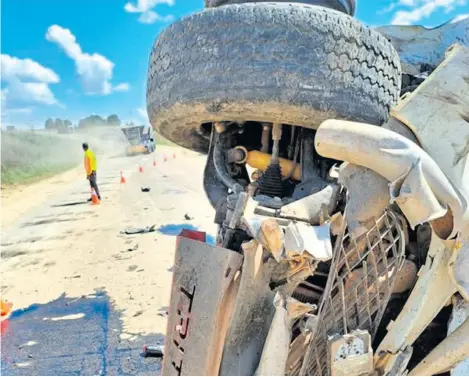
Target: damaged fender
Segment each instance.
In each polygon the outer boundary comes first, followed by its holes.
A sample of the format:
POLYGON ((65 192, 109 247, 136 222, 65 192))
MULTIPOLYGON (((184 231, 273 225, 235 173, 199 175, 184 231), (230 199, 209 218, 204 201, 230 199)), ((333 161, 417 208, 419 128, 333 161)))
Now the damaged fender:
POLYGON ((449 206, 453 216, 453 222, 445 232, 438 234, 442 238, 453 236, 464 228, 463 219, 466 203, 459 195, 436 163, 427 153, 414 143, 394 132, 371 125, 340 120, 327 120, 321 124, 316 134, 315 141, 316 149, 320 155, 366 167, 376 172, 391 182, 390 189, 391 196, 401 209, 413 228, 417 225, 443 217, 449 206))

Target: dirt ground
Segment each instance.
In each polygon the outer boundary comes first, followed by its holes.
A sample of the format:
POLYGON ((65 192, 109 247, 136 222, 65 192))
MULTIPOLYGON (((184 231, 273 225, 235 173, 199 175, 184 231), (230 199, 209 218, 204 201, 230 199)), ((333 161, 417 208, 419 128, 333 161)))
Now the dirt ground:
MULTIPOLYGON (((31 186, 2 191, 1 290, 2 298, 14 303, 15 311, 26 310, 34 305, 45 305, 61 298, 66 302, 78 302, 103 291, 119 317, 121 328, 118 332, 118 340, 132 340, 151 334, 165 334, 166 316, 160 312, 168 305, 176 234, 183 228, 199 229, 211 236, 215 236, 214 213, 205 196, 202 186, 204 156, 177 148, 159 147, 153 155, 113 158, 102 161, 98 155, 98 181, 103 202, 95 207, 85 200, 91 195, 81 167, 31 186), (156 225, 156 232, 134 235, 120 234, 127 227, 142 227, 156 225), (127 184, 120 184, 120 170, 127 179, 127 184), (142 192, 141 187, 149 187, 151 192, 142 192), (143 174, 138 171, 139 163, 143 168, 143 174), (186 221, 185 213, 194 219, 186 221), (153 167, 153 158, 158 165, 153 167)), ((81 313, 73 313, 70 320, 81 318, 81 313)), ((21 360, 15 360, 17 366, 21 360)))

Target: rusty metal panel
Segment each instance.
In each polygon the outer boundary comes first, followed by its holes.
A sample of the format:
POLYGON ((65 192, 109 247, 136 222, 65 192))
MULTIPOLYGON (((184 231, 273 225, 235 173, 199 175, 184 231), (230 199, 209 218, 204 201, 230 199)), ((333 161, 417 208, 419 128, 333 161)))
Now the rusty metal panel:
POLYGON ((165 356, 163 362, 163 375, 217 375, 222 355, 222 351, 232 307, 238 286, 236 277, 243 261, 243 256, 231 250, 212 246, 198 241, 183 237, 178 237, 175 258, 167 331, 165 342, 165 356))

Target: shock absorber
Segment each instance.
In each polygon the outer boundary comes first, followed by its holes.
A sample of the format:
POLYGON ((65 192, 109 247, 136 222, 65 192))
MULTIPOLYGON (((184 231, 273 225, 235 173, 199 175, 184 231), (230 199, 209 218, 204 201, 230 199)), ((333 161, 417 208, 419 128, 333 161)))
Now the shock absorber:
POLYGON ((262 176, 259 181, 259 190, 260 194, 266 195, 272 197, 277 197, 281 198, 283 195, 283 185, 281 169, 279 161, 279 143, 281 138, 282 132, 282 125, 279 123, 274 123, 272 129, 272 137, 273 143, 272 158, 270 163, 265 172, 262 176))

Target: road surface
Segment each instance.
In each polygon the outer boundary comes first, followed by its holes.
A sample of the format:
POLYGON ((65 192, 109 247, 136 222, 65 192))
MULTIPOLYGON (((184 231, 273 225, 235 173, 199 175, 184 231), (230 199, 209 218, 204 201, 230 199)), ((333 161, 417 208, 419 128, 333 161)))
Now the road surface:
POLYGON ((18 191, 2 191, 1 297, 14 303, 15 311, 7 321, 2 322, 2 375, 8 375, 117 375, 155 375, 159 373, 160 359, 143 359, 140 354, 143 344, 162 344, 166 323, 165 311, 169 301, 171 275, 174 253, 175 237, 182 228, 197 229, 207 232, 212 243, 215 234, 214 213, 203 192, 202 186, 203 156, 177 148, 160 147, 153 155, 145 156, 110 158, 101 162, 98 155, 98 181, 103 201, 96 207, 85 201, 89 196, 89 186, 80 168, 18 191), (121 234, 127 227, 142 227, 156 225, 156 232, 134 235, 121 234), (127 184, 120 184, 120 170, 127 179, 127 184), (149 187, 151 192, 142 192, 141 187, 149 187), (143 174, 138 171, 139 163, 143 168, 143 174), (194 219, 185 220, 185 213, 194 219), (158 165, 153 167, 153 158, 158 165))

